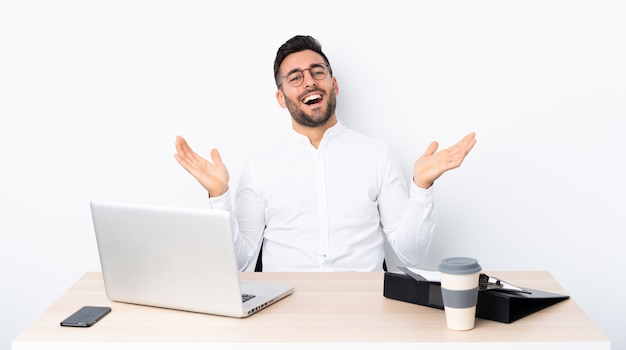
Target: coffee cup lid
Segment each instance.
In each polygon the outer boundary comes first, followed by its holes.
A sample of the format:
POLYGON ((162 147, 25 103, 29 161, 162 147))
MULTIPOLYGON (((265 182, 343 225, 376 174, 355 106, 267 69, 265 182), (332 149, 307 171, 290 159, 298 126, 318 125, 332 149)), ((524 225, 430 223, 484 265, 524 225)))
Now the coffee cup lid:
POLYGON ((481 271, 481 267, 478 263, 476 259, 465 257, 450 257, 442 260, 439 266, 438 271, 449 274, 468 274, 475 273, 481 271))

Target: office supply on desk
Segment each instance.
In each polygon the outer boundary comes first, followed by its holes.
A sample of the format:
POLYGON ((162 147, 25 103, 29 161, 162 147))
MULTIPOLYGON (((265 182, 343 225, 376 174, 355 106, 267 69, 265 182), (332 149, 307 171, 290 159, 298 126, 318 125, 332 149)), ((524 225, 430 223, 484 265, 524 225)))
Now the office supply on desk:
POLYGON ((475 324, 476 309, 478 297, 480 273, 482 269, 476 259, 465 257, 450 257, 442 260, 438 268, 440 279, 443 304, 446 318, 447 327, 452 330, 465 331, 473 329, 475 324))
POLYGON ((294 289, 289 285, 257 281, 240 280, 229 213, 225 211, 92 201, 91 208, 106 293, 108 298, 115 301, 234 317, 246 317, 291 294, 294 289), (243 302, 243 296, 253 297, 243 302))
MULTIPOLYGON (((502 281, 494 277, 487 276, 487 281, 496 280, 506 287, 502 289, 492 288, 483 285, 478 294, 478 300, 476 310, 476 317, 505 323, 511 323, 569 298, 567 295, 547 292, 528 288, 520 288, 502 281)), ((416 272, 409 270, 411 276, 407 273, 398 273, 386 272, 384 278, 384 286, 383 295, 388 298, 420 305, 443 310, 443 304, 441 288, 441 283, 437 280, 436 271, 419 273, 421 277, 428 275, 422 279, 410 277, 416 272)), ((483 276, 483 284, 485 280, 483 276)))
POLYGON ((83 306, 78 310, 73 313, 68 317, 59 323, 61 326, 74 327, 90 327, 92 326, 105 316, 111 312, 111 308, 107 306, 83 306))

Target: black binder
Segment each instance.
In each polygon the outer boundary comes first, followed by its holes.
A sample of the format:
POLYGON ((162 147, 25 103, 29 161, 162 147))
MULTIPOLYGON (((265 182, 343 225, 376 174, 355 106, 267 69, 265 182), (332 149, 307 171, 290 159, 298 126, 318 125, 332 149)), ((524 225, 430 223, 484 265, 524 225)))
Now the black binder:
MULTIPOLYGON (((479 291, 476 312, 476 317, 505 323, 510 323, 569 298, 569 296, 525 288, 530 293, 506 292, 491 290, 479 291)), ((384 279, 384 288, 383 295, 388 298, 443 310, 443 302, 441 292, 441 286, 439 282, 418 281, 407 275, 389 272, 385 272, 384 279)))

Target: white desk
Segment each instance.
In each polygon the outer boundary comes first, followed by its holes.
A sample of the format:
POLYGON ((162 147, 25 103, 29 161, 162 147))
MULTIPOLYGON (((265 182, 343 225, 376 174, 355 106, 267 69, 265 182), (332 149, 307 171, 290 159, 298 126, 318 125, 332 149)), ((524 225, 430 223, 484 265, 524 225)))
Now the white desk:
MULTIPOLYGON (((229 349, 236 348, 256 350, 259 344, 264 348, 286 349, 302 348, 319 350, 320 346, 337 345, 343 347, 358 344, 359 349, 381 349, 382 344, 393 344, 394 349, 414 349, 420 346, 429 349, 575 349, 610 349, 610 342, 582 311, 571 298, 510 324, 478 319, 473 330, 464 332, 452 331, 446 328, 444 311, 389 299, 383 297, 383 273, 242 273, 242 278, 266 280, 289 283, 295 286, 294 294, 249 318, 238 319, 119 303, 108 301, 100 272, 88 272, 12 342, 12 350, 59 349, 229 349), (83 305, 109 305, 113 311, 91 328, 60 327, 59 322, 83 305)), ((486 272, 516 285, 563 294, 567 294, 548 272, 486 272)))

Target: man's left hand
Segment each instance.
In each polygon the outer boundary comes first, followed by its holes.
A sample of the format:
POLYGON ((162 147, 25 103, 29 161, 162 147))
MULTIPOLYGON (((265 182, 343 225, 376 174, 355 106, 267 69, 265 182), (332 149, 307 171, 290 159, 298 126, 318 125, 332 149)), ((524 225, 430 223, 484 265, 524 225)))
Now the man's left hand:
POLYGON ((415 162, 414 169, 414 175, 413 180, 418 187, 427 189, 444 173, 449 170, 459 167, 462 163, 467 154, 471 151, 476 142, 475 133, 473 132, 466 136, 456 144, 446 149, 437 152, 439 145, 437 141, 433 141, 428 147, 425 153, 415 162))

